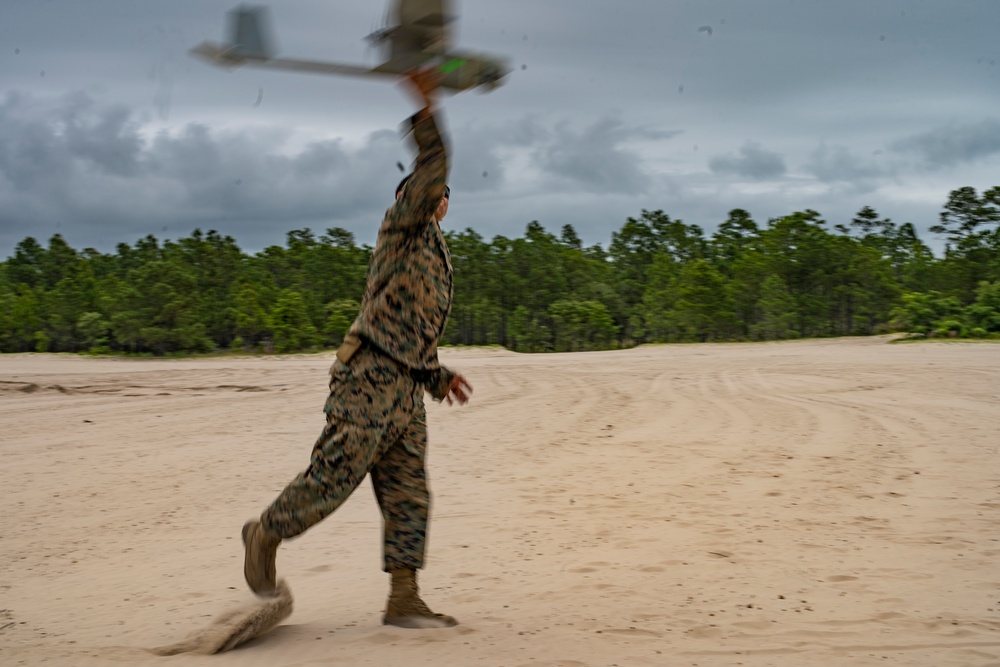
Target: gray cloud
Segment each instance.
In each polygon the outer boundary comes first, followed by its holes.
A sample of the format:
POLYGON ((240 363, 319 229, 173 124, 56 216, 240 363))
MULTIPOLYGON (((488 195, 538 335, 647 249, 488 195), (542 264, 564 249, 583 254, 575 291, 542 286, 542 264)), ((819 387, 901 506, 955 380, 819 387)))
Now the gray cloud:
POLYGON ((477 191, 494 191, 511 183, 507 177, 513 165, 517 165, 519 180, 533 180, 535 188, 544 186, 555 191, 577 192, 581 190, 607 194, 632 194, 645 191, 652 182, 651 172, 636 147, 670 138, 679 133, 646 127, 627 127, 621 119, 609 115, 582 129, 574 129, 569 121, 545 123, 530 115, 500 123, 468 123, 455 129, 453 143, 455 147, 452 176, 452 186, 477 191))
POLYGON ((812 153, 804 166, 805 170, 822 183, 845 185, 864 191, 871 191, 880 179, 887 175, 885 168, 878 164, 874 155, 870 158, 861 158, 844 146, 821 144, 812 153))
POLYGON ((55 131, 64 138, 65 147, 71 156, 88 164, 109 175, 126 176, 136 172, 142 142, 139 133, 139 124, 132 119, 129 110, 123 105, 116 104, 96 110, 93 99, 82 93, 69 96, 57 114, 55 131))
MULTIPOLYGON (((102 103, 88 94, 75 93, 48 104, 29 96, 10 95, 0 107, 0 126, 13 130, 19 141, 6 143, 0 151, 0 181, 10 183, 17 196, 0 196, 0 220, 4 221, 0 242, 12 246, 29 229, 44 229, 112 243, 150 233, 206 228, 219 229, 258 246, 265 244, 254 239, 277 223, 282 231, 303 226, 319 227, 336 225, 374 229, 398 176, 396 161, 408 162, 413 152, 393 130, 376 130, 359 143, 338 139, 319 139, 296 145, 293 131, 269 126, 224 130, 193 122, 175 130, 145 133, 139 115, 120 105, 102 103)), ((541 206, 535 216, 544 214, 556 200, 564 210, 623 209, 626 203, 617 195, 634 195, 649 189, 654 177, 633 145, 660 141, 677 134, 645 127, 627 127, 622 120, 608 116, 578 130, 567 122, 545 123, 528 116, 496 124, 465 123, 451 131, 451 143, 456 146, 451 180, 457 198, 492 195, 510 187, 517 193, 513 198, 541 206), (517 183, 511 183, 507 174, 517 169, 517 183), (594 198, 612 197, 606 206, 594 198)))
POLYGON ((467 192, 495 192, 503 188, 507 182, 509 154, 512 150, 520 150, 545 140, 548 132, 538 121, 530 117, 498 123, 466 123, 452 130, 450 143, 453 149, 452 169, 450 178, 453 189, 459 197, 467 192))
POLYGON ((387 204, 396 175, 392 166, 403 152, 397 134, 385 130, 372 133, 359 145, 349 149, 339 140, 314 140, 295 152, 289 146, 290 132, 271 129, 216 130, 200 124, 190 124, 176 132, 161 131, 149 139, 142 138, 133 114, 119 105, 102 106, 83 94, 66 97, 53 108, 40 112, 45 106, 25 96, 9 96, 0 107, 0 125, 12 140, 0 143, 0 183, 6 184, 0 197, 0 216, 5 237, 38 227, 72 228, 102 236, 115 230, 126 237, 138 229, 203 226, 218 227, 232 220, 253 226, 281 221, 285 228, 318 221, 350 220, 387 204))
POLYGON ((643 168, 643 161, 637 151, 624 147, 631 142, 664 140, 679 133, 645 128, 627 127, 619 118, 607 117, 580 131, 575 130, 567 123, 561 123, 556 126, 544 146, 534 150, 535 156, 541 169, 557 179, 570 183, 577 189, 600 193, 632 194, 645 192, 651 184, 650 176, 643 168))
POLYGON ((890 146, 891 150, 903 154, 916 156, 924 166, 933 169, 950 167, 958 164, 974 162, 1000 153, 1000 119, 988 118, 978 122, 961 124, 954 123, 936 128, 893 142, 890 146))
POLYGON ((765 149, 755 142, 748 142, 740 148, 739 155, 722 155, 711 158, 709 162, 710 169, 714 172, 724 174, 731 174, 753 180, 768 180, 783 176, 786 172, 786 166, 783 156, 765 149))

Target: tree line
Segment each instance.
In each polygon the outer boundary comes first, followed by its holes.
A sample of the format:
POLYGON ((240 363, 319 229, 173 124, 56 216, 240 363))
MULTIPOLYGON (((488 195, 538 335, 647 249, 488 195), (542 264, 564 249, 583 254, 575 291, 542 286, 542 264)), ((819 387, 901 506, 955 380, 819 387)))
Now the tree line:
MULTIPOLYGON (((745 209, 733 209, 712 236, 659 210, 644 210, 612 234, 609 246, 584 246, 572 225, 564 225, 557 236, 533 220, 519 239, 497 236, 488 241, 472 229, 447 234, 455 271, 454 309, 442 344, 496 345, 527 352, 609 349, 651 342, 754 341, 907 331, 917 335, 1000 337, 1000 186, 982 192, 967 186, 951 192, 932 231, 948 241, 942 257, 935 256, 909 223, 898 224, 864 206, 849 223, 829 225, 815 210, 804 210, 758 224, 745 209)), ((196 230, 187 238, 162 242, 150 235, 131 245, 119 243, 114 253, 74 249, 57 233, 45 246, 28 236, 0 266, 0 351, 174 354, 225 349, 283 352, 338 346, 358 310, 371 251, 345 230, 333 228, 318 236, 308 229, 289 231, 285 244, 247 255, 230 236, 196 230)))

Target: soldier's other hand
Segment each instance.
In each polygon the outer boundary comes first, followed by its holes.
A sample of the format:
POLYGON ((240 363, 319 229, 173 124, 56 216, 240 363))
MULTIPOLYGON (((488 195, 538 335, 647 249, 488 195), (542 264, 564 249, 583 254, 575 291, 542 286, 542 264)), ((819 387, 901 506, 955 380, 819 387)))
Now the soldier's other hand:
POLYGON ((447 393, 445 399, 450 406, 453 402, 453 400, 458 402, 459 405, 463 405, 468 402, 473 389, 465 377, 459 374, 454 377, 451 382, 447 393))

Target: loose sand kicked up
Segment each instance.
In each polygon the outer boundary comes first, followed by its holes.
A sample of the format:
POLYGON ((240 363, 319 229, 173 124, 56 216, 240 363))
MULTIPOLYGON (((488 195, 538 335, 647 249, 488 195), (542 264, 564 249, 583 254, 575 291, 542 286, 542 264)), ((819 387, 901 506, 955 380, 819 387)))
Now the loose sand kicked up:
POLYGON ((389 578, 380 571, 380 515, 367 482, 334 516, 278 551, 278 571, 295 592, 295 613, 267 635, 219 656, 154 657, 144 649, 180 641, 225 610, 253 599, 243 582, 240 531, 308 461, 310 447, 322 428, 329 355, 191 360, 127 360, 48 355, 0 356, 0 665, 384 665, 581 667, 651 665, 926 665, 1000 666, 1000 344, 894 344, 877 338, 742 345, 663 346, 602 353, 524 355, 492 350, 443 350, 443 361, 466 374, 476 389, 467 407, 429 406, 430 446, 428 466, 434 498, 427 568, 420 577, 429 606, 460 619, 458 628, 416 632, 379 625, 389 578))

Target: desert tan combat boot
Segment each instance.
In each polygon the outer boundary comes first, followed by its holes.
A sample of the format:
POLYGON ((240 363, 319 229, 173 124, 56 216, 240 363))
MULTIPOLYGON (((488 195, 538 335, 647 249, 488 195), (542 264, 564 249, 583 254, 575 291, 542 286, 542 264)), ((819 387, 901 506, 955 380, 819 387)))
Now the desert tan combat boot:
POLYGON ((400 569, 391 571, 392 581, 391 590, 383 620, 383 624, 407 628, 422 629, 452 627, 458 624, 457 620, 450 616, 433 613, 426 605, 419 596, 416 580, 416 571, 412 569, 400 569))
POLYGON ((261 596, 269 597, 276 595, 276 569, 275 564, 276 552, 281 539, 266 532, 258 520, 251 520, 246 523, 242 530, 242 537, 245 548, 245 556, 244 573, 246 581, 253 592, 261 596))

